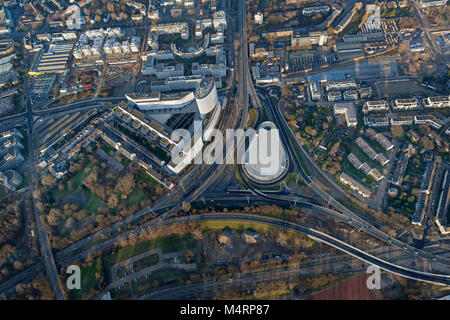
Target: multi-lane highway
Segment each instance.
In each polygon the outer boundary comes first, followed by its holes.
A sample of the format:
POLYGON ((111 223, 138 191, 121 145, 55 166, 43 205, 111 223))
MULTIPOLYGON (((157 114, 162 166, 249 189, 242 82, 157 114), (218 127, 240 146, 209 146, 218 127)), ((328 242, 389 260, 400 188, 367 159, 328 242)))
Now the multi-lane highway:
POLYGON ((175 223, 183 223, 205 221, 242 221, 266 224, 305 234, 313 239, 327 244, 365 262, 379 267, 384 270, 410 279, 437 284, 445 286, 450 285, 450 274, 438 274, 421 271, 402 266, 397 265, 382 258, 380 258, 348 244, 334 237, 312 228, 308 226, 298 224, 270 217, 250 214, 238 213, 216 213, 214 214, 208 214, 194 215, 174 218, 157 222, 153 227, 157 228, 171 225, 175 223))
MULTIPOLYGON (((169 300, 184 299, 208 299, 216 297, 218 292, 223 292, 228 289, 234 292, 245 292, 249 288, 253 288, 262 283, 282 281, 293 282, 297 279, 302 277, 315 276, 322 274, 337 274, 342 275, 353 273, 366 271, 368 265, 348 255, 339 255, 321 256, 308 258, 307 262, 292 263, 262 268, 245 272, 229 277, 225 277, 218 279, 202 281, 191 284, 174 287, 169 287, 152 291, 142 295, 137 299, 144 300, 158 300, 165 299, 169 300)), ((381 248, 373 251, 388 253, 392 255, 396 255, 395 260, 399 262, 411 258, 406 253, 393 251, 389 248, 381 248)))
MULTIPOLYGON (((55 256, 56 260, 59 267, 67 266, 75 261, 86 257, 112 247, 123 239, 127 239, 132 235, 137 235, 152 228, 164 226, 159 223, 170 220, 169 225, 178 222, 172 219, 167 220, 173 213, 180 209, 180 206, 168 206, 153 210, 150 207, 136 212, 134 216, 130 216, 105 229, 85 238, 78 242, 59 252, 55 256), (150 213, 151 211, 161 215, 156 218, 136 228, 113 236, 105 239, 100 243, 91 247, 90 246, 119 228, 128 225, 150 213)), ((345 218, 338 212, 309 203, 300 198, 292 201, 288 200, 271 199, 245 194, 246 192, 237 192, 232 192, 225 196, 220 194, 212 194, 204 195, 201 200, 199 199, 195 202, 224 203, 232 203, 235 205, 240 202, 246 204, 250 200, 252 204, 265 203, 274 204, 280 206, 289 206, 292 204, 300 208, 306 208, 342 221, 346 222, 345 218)), ((43 273, 44 265, 42 262, 30 268, 11 279, 0 285, 0 293, 11 294, 14 290, 15 285, 22 282, 28 283, 43 273)), ((427 252, 433 257, 438 256, 436 252, 427 252)), ((351 220, 347 219, 347 223, 351 225, 351 220)), ((403 250, 402 248, 398 248, 397 250, 403 250)), ((396 250, 396 248, 391 249, 396 250)))
MULTIPOLYGON (((51 108, 36 110, 28 108, 26 112, 20 113, 13 115, 0 118, 0 126, 7 126, 9 127, 20 126, 28 124, 29 120, 35 120, 36 117, 40 117, 50 115, 59 115, 67 113, 74 113, 80 111, 85 111, 91 109, 104 107, 104 102, 114 102, 116 103, 127 100, 123 97, 112 97, 110 98, 101 98, 82 101, 64 105, 51 108)), ((31 101, 26 104, 32 106, 31 101)))
MULTIPOLYGON (((65 298, 58 276, 58 273, 49 241, 47 233, 41 221, 41 213, 35 204, 38 200, 32 193, 33 210, 35 217, 36 227, 40 244, 41 253, 42 255, 44 264, 56 299, 61 300, 65 298)), ((30 161, 34 162, 34 142, 33 129, 34 125, 33 120, 33 108, 30 97, 26 98, 27 104, 28 135, 28 149, 30 161)), ((34 165, 31 165, 31 190, 34 190, 34 182, 36 177, 34 165)), ((29 91, 28 83, 26 83, 26 90, 29 91)))

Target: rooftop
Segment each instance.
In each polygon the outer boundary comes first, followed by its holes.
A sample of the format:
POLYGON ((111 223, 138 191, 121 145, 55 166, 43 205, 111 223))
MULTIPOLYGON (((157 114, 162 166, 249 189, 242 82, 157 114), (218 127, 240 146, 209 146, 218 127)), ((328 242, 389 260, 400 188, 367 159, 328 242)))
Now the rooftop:
POLYGON ((212 90, 214 88, 215 84, 214 78, 213 78, 209 77, 211 78, 206 78, 201 81, 197 86, 195 92, 195 97, 198 99, 202 99, 206 97, 212 90))

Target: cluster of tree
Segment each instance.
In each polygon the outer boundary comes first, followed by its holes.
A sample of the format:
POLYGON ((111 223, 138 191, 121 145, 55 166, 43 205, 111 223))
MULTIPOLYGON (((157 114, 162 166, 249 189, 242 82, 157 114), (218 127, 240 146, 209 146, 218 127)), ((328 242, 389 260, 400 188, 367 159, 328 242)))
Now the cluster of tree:
POLYGON ((275 282, 261 283, 256 285, 256 286, 252 291, 252 296, 257 299, 263 299, 268 296, 277 296, 277 294, 290 292, 289 284, 283 281, 278 281, 280 282, 275 282))
POLYGON ((346 277, 342 275, 326 274, 321 274, 314 277, 302 278, 298 278, 292 282, 280 281, 275 281, 261 282, 253 285, 246 286, 247 290, 229 288, 215 292, 215 298, 220 299, 237 299, 248 298, 265 299, 268 297, 277 298, 292 293, 296 294, 306 292, 310 293, 324 288, 346 277))
MULTIPOLYGON (((298 20, 293 21, 297 26, 300 22, 300 25, 316 24, 322 21, 325 16, 321 14, 315 15, 311 17, 303 16, 297 9, 305 7, 305 3, 300 1, 296 3, 290 2, 289 4, 275 0, 252 0, 247 2, 248 12, 247 17, 248 27, 250 28, 249 37, 256 34, 253 33, 254 23, 254 13, 259 11, 263 13, 266 24, 277 26, 290 20, 298 16, 298 20)), ((313 2, 308 2, 307 6, 322 5, 317 1, 313 2)))
POLYGON ((295 95, 292 89, 293 87, 293 85, 286 85, 282 87, 281 93, 283 97, 288 97, 293 98, 295 95))
POLYGON ((198 232, 194 231, 199 229, 199 225, 195 221, 190 223, 182 224, 174 224, 168 227, 151 230, 142 231, 139 235, 131 234, 128 239, 123 238, 122 240, 115 244, 115 248, 121 248, 138 243, 143 241, 150 240, 154 240, 161 237, 164 237, 175 234, 180 235, 184 235, 189 233, 198 236, 198 232))
POLYGON ((41 177, 41 184, 46 187, 51 187, 55 186, 56 182, 56 178, 52 176, 49 172, 41 177))
POLYGON ((304 106, 300 107, 296 102, 297 107, 289 108, 289 104, 285 104, 287 110, 284 114, 299 143, 309 149, 311 154, 314 154, 313 160, 318 162, 322 169, 333 175, 341 170, 342 156, 338 152, 339 148, 343 148, 340 142, 345 142, 347 147, 353 140, 350 138, 353 131, 346 131, 346 128, 337 128, 334 124, 334 118, 329 114, 329 110, 321 106, 313 107, 304 106), (313 152, 323 150, 319 148, 319 145, 323 145, 330 150, 327 152, 313 152), (296 125, 299 121, 301 124, 300 128, 296 125))
POLYGON ((79 208, 77 204, 72 203, 68 203, 59 208, 51 208, 46 216, 47 221, 50 226, 57 226, 65 222, 71 218, 75 221, 81 221, 87 217, 87 211, 79 208))
POLYGON ((448 26, 450 23, 450 5, 436 7, 428 9, 427 14, 428 17, 431 23, 431 24, 441 26, 448 26))
POLYGON ((88 147, 87 154, 80 153, 78 159, 71 163, 66 178, 58 181, 50 174, 43 175, 41 179, 37 181, 33 195, 37 200, 36 206, 43 213, 48 213, 41 216, 42 222, 51 236, 52 246, 56 249, 61 249, 90 234, 106 227, 112 223, 117 222, 151 203, 162 195, 164 191, 162 186, 150 184, 142 178, 142 173, 137 165, 131 168, 118 177, 116 173, 104 162, 95 157, 92 148, 88 147), (70 195, 77 188, 86 188, 92 193, 106 202, 107 206, 100 206, 95 217, 90 217, 87 210, 71 203, 61 204, 60 200, 54 198, 54 187, 70 195), (129 206, 121 199, 126 199, 131 192, 137 188, 142 190, 148 196, 139 202, 129 206), (82 182, 77 179, 71 179, 83 169, 88 176, 82 182), (87 166, 89 162, 93 162, 93 166, 87 166), (114 208, 115 215, 110 214, 114 208), (74 185, 74 183, 82 183, 82 185, 74 185), (88 218, 92 220, 85 221, 88 218))
POLYGON ((397 232, 401 232, 405 227, 410 224, 409 218, 404 215, 396 213, 394 208, 388 207, 387 212, 384 212, 380 209, 376 211, 372 210, 372 213, 377 222, 378 222, 382 225, 381 230, 386 233, 392 236, 396 236, 397 232))
POLYGON ((284 23, 285 23, 290 20, 296 16, 296 12, 293 12, 289 13, 271 13, 267 18, 267 24, 280 27, 279 26, 284 23))
POLYGON ((410 16, 412 11, 412 10, 409 6, 405 7, 400 7, 392 5, 389 5, 391 2, 387 3, 382 3, 380 7, 381 11, 380 13, 382 17, 401 17, 410 16))
POLYGON ((105 14, 109 13, 112 20, 120 19, 123 20, 127 20, 130 15, 138 13, 139 11, 133 8, 126 5, 127 1, 121 0, 117 1, 103 0, 93 0, 90 5, 84 7, 83 12, 86 17, 87 22, 89 22, 92 16, 96 22, 100 22, 105 14))
POLYGON ((0 223, 2 227, 0 229, 0 264, 6 260, 15 252, 19 234, 21 230, 22 224, 21 218, 22 208, 20 200, 15 200, 11 197, 7 197, 0 201, 0 223))
MULTIPOLYGON (((83 227, 75 227, 69 230, 64 227, 67 220, 64 220, 64 213, 62 217, 58 217, 57 214, 62 211, 58 209, 50 209, 49 214, 46 220, 48 222, 46 230, 51 234, 52 247, 56 249, 62 249, 91 234, 97 232, 114 223, 118 222, 125 217, 132 214, 150 203, 147 201, 143 200, 142 203, 126 207, 124 204, 119 204, 118 207, 119 210, 116 216, 109 216, 109 208, 103 207, 99 208, 99 214, 95 215, 92 221, 87 222, 83 227), (55 215, 55 218, 58 224, 56 225, 50 226, 49 216, 55 215), (70 237, 65 237, 66 233, 70 233, 70 237)), ((74 225, 78 225, 77 222, 81 222, 88 217, 85 210, 76 211, 72 217, 74 220, 74 225)))
POLYGON ((119 196, 125 198, 135 189, 136 185, 134 174, 132 172, 128 172, 124 175, 120 176, 114 185, 115 179, 111 175, 107 175, 99 174, 99 170, 93 170, 85 180, 83 184, 93 193, 108 203, 108 207, 112 208, 116 208, 119 203, 119 196))
MULTIPOLYGON (((15 288, 15 293, 8 299, 21 300, 53 300, 54 296, 52 288, 47 276, 43 275, 30 283, 26 284, 18 284, 15 288)), ((5 296, 0 295, 0 299, 6 299, 5 296)))
POLYGON ((416 19, 413 17, 402 17, 397 20, 398 28, 399 26, 400 30, 411 29, 416 29, 418 26, 416 19))
POLYGON ((405 296, 408 300, 418 300, 431 299, 435 299, 440 296, 442 296, 442 287, 438 285, 431 284, 412 280, 402 277, 395 275, 395 278, 402 289, 405 296))

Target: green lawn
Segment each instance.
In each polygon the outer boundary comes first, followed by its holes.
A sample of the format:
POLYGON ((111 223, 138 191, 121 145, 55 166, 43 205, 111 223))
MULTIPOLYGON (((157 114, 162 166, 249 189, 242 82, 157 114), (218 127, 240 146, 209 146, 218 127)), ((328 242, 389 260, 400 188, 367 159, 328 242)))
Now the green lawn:
POLYGON ((106 207, 106 205, 105 201, 104 201, 96 195, 92 193, 89 189, 85 188, 85 191, 89 193, 89 198, 88 202, 85 207, 86 211, 91 214, 97 214, 100 207, 106 207))
POLYGON ((236 179, 238 180, 240 185, 241 189, 247 189, 247 188, 239 174, 238 168, 236 163, 236 159, 237 157, 235 153, 234 157, 235 163, 234 161, 234 166, 233 166, 236 179))
POLYGON ((75 189, 82 185, 82 184, 91 172, 92 168, 94 167, 94 163, 93 162, 89 162, 83 169, 76 172, 75 175, 72 176, 69 181, 72 181, 73 185, 74 190, 75 189), (85 168, 89 168, 90 169, 88 173, 85 168))
POLYGON ((299 174, 293 172, 288 174, 284 181, 287 184, 291 182, 296 182, 297 185, 301 186, 305 186, 305 182, 304 184, 303 180, 299 174))
POLYGON ((22 189, 23 188, 28 187, 30 183, 30 180, 29 175, 23 175, 23 180, 21 184, 17 189, 18 190, 22 189))
POLYGON ((407 197, 402 198, 404 199, 399 199, 398 195, 397 197, 393 198, 388 197, 388 205, 393 207, 394 208, 400 213, 404 215, 411 215, 414 213, 415 209, 415 205, 416 201, 411 202, 411 203, 407 201, 407 197))
POLYGON ((249 182, 250 185, 254 188, 258 190, 278 191, 280 190, 280 185, 279 183, 272 185, 257 185, 253 183, 249 182))
POLYGON ((353 17, 350 22, 345 28, 342 33, 345 34, 356 34, 357 30, 358 32, 358 27, 362 20, 364 16, 365 12, 365 10, 360 10, 362 11, 357 11, 353 17))
POLYGON ((112 299, 120 299, 124 300, 125 299, 129 299, 131 296, 131 289, 129 284, 127 283, 125 283, 120 290, 115 289, 117 288, 111 290, 110 292, 112 299))
POLYGON ((117 160, 119 160, 117 161, 125 167, 126 167, 132 162, 129 159, 121 155, 120 155, 117 160))
POLYGON ((83 208, 90 214, 97 214, 100 207, 106 207, 107 205, 105 201, 93 193, 87 188, 83 184, 84 181, 91 172, 94 165, 94 162, 89 162, 83 169, 78 171, 70 178, 65 182, 65 186, 64 190, 60 190, 56 187, 51 190, 52 195, 53 199, 62 199, 70 195, 78 189, 87 195, 87 202, 83 208), (71 181, 73 185, 74 190, 69 192, 67 186, 69 181, 71 181), (86 168, 92 169, 86 172, 86 168))
POLYGON ((269 0, 261 0, 260 4, 261 8, 265 8, 269 7, 269 0))
POLYGON ((96 287, 99 280, 95 278, 95 275, 97 271, 97 266, 98 262, 94 262, 89 268, 88 266, 80 268, 81 274, 81 289, 74 289, 70 291, 71 293, 71 298, 74 299, 78 299, 76 300, 82 299, 82 298, 84 294, 88 294, 91 290, 91 289, 96 287))
POLYGON ((186 272, 175 269, 161 269, 154 272, 153 272, 149 278, 153 281, 155 280, 159 282, 160 285, 163 284, 182 278, 186 278, 187 274, 186 272))
POLYGON ((144 258, 134 262, 135 269, 137 270, 141 270, 145 268, 149 267, 158 263, 159 262, 159 258, 158 254, 152 254, 144 258))
POLYGON ((369 139, 366 140, 366 141, 376 152, 381 153, 388 157, 389 152, 384 149, 377 141, 369 139))
POLYGON ((12 191, 5 187, 1 185, 0 186, 0 198, 7 197, 5 196, 9 195, 12 191))
POLYGON ((290 142, 299 161, 300 165, 305 173, 309 176, 311 175, 301 154, 301 152, 298 147, 295 140, 294 142, 293 139, 290 134, 288 137, 289 137, 290 142))
POLYGON ((407 16, 411 16, 411 13, 410 8, 388 8, 384 6, 381 11, 381 13, 380 11, 381 17, 392 17, 407 16))
POLYGON ((345 158, 343 162, 343 171, 346 171, 350 173, 356 177, 361 180, 365 179, 365 182, 363 183, 370 185, 376 185, 377 181, 376 183, 375 179, 368 175, 364 174, 363 170, 357 169, 349 162, 347 158, 345 158))
POLYGON ((95 208, 95 204, 99 202, 93 198, 91 193, 88 189, 83 187, 83 182, 88 176, 91 172, 94 166, 94 162, 89 162, 85 167, 78 171, 67 180, 64 183, 64 190, 61 190, 57 187, 55 187, 50 190, 52 198, 56 200, 64 197, 69 195, 77 189, 81 189, 85 192, 89 193, 89 202, 88 204, 91 208, 90 212, 92 213, 94 208, 96 213, 98 208, 99 207, 95 208), (68 191, 68 184, 71 180, 73 187, 73 191, 68 191), (88 173, 86 170, 86 167, 90 169, 88 173))
POLYGON ((101 143, 101 149, 104 151, 109 155, 110 152, 115 150, 109 145, 105 143, 101 143))
POLYGON ((135 190, 128 195, 127 199, 124 200, 123 203, 128 206, 134 205, 134 204, 138 203, 146 198, 147 198, 147 196, 143 190, 141 189, 136 188, 135 190))
POLYGON ((133 245, 130 245, 120 249, 116 252, 109 255, 103 259, 105 266, 106 271, 109 273, 110 271, 110 267, 113 265, 137 255, 158 247, 161 247, 164 253, 172 252, 191 248, 195 248, 197 245, 196 241, 193 239, 191 234, 187 234, 182 236, 175 234, 168 236, 159 238, 155 240, 147 240, 139 242, 133 245))
POLYGON ((159 184, 159 182, 154 179, 145 172, 145 170, 141 169, 139 173, 139 177, 143 180, 150 186, 154 187, 155 189, 159 184))
POLYGON ((260 120, 261 124, 262 123, 269 120, 267 112, 263 104, 262 112, 260 120))
POLYGON ((131 281, 134 293, 139 292, 144 292, 150 289, 153 283, 157 282, 157 286, 160 287, 168 284, 175 281, 180 280, 184 280, 189 279, 190 273, 183 271, 175 269, 168 268, 166 269, 162 269, 154 271, 147 279, 138 279, 138 281, 131 281))
POLYGON ((213 220, 215 221, 200 221, 200 228, 202 229, 202 233, 207 233, 213 230, 222 230, 226 228, 230 228, 234 230, 239 233, 243 233, 246 229, 251 229, 260 233, 267 233, 271 227, 270 225, 254 222, 238 221, 213 220))
POLYGON ((356 155, 360 161, 365 162, 367 162, 368 165, 373 168, 378 168, 376 169, 381 170, 381 166, 376 161, 372 160, 363 152, 361 148, 355 144, 352 144, 350 147, 350 151, 356 155))
POLYGON ((250 108, 248 111, 248 114, 247 127, 254 127, 256 123, 257 117, 258 116, 257 112, 254 108, 250 108))

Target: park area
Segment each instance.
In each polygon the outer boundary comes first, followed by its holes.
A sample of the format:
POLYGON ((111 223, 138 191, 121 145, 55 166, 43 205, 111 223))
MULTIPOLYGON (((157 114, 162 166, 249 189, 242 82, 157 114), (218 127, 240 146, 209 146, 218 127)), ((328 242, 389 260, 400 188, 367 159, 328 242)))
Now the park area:
MULTIPOLYGON (((172 234, 154 239, 141 241, 118 248, 114 249, 102 257, 93 260, 83 264, 81 271, 83 275, 80 290, 72 290, 71 294, 73 299, 78 299, 85 298, 92 293, 97 294, 108 286, 112 286, 110 291, 113 298, 129 298, 138 291, 146 290, 156 283, 159 285, 167 285, 173 282, 177 282, 182 279, 187 279, 191 274, 178 269, 168 267, 166 256, 175 255, 180 262, 186 262, 184 257, 188 251, 194 252, 198 251, 199 242, 194 239, 190 233, 184 234, 172 234), (123 282, 119 286, 114 283, 120 283, 121 278, 130 276, 131 269, 136 275, 136 280, 123 282), (138 273, 153 266, 155 270, 142 275, 138 273)), ((190 262, 197 262, 200 260, 194 257, 190 262)), ((195 256, 199 256, 196 252, 195 256)))
POLYGON ((103 146, 88 146, 85 154, 82 154, 70 164, 67 174, 58 181, 49 174, 43 175, 40 188, 43 200, 40 204, 40 210, 44 213, 48 213, 45 217, 52 231, 52 235, 62 239, 75 240, 92 232, 97 228, 102 228, 123 217, 129 215, 163 195, 163 187, 144 172, 136 165, 121 155, 115 155, 113 150, 106 150, 124 165, 124 170, 118 171, 100 158, 96 156, 95 150, 103 146))
POLYGON ((134 299, 146 294, 160 290, 205 280, 227 278, 229 270, 242 271, 267 265, 282 263, 294 258, 302 260, 308 252, 317 252, 319 244, 303 235, 292 231, 280 232, 279 228, 257 223, 236 221, 204 221, 199 223, 177 224, 144 232, 138 236, 120 242, 113 248, 92 257, 81 264, 82 272, 85 276, 82 280, 81 290, 73 290, 72 299, 89 299, 109 292, 113 299, 134 299))

